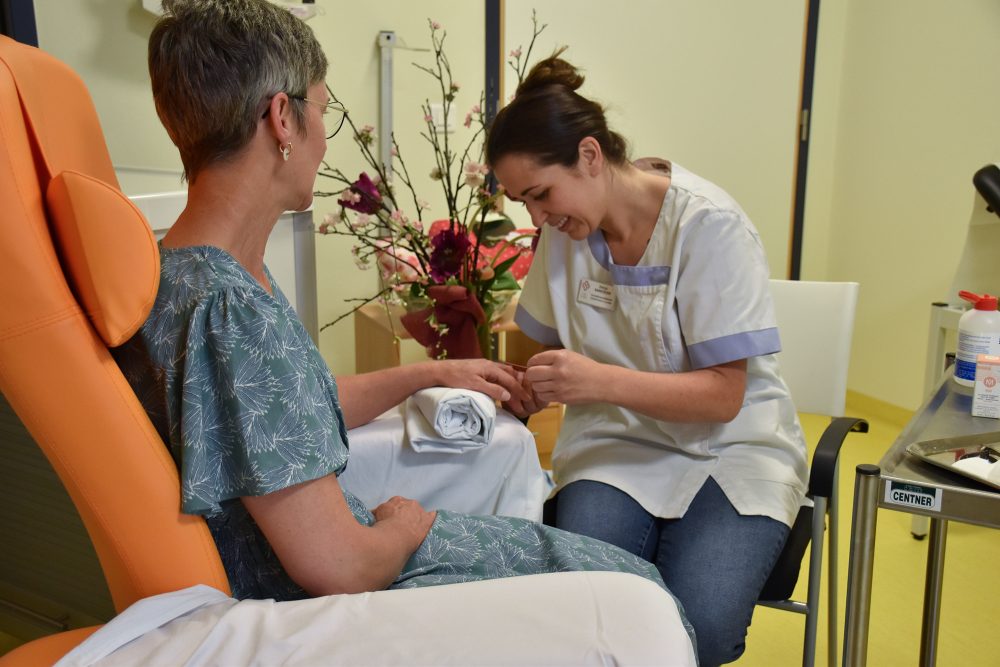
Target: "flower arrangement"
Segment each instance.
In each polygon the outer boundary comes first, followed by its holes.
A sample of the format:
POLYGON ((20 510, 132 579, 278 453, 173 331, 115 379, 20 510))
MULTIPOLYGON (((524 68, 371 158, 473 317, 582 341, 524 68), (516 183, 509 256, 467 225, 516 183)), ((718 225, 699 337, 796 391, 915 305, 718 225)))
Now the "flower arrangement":
MULTIPOLYGON (((434 166, 430 178, 441 185, 447 216, 428 225, 423 218, 431 206, 417 194, 397 139, 392 135, 391 165, 383 165, 377 154, 375 128, 370 125, 357 126, 348 114, 346 119, 367 168, 354 179, 324 161, 318 175, 336 184, 339 189, 315 192, 316 196, 336 196, 340 212, 326 216, 318 232, 352 237, 354 261, 361 270, 377 266, 380 272, 380 290, 373 296, 356 300, 360 303, 322 328, 331 326, 369 302, 378 301, 387 307, 399 303, 407 312, 400 318, 404 327, 434 358, 492 356, 491 328, 517 292, 531 260, 533 231, 520 234, 499 208, 502 190, 494 186, 487 167, 483 163, 483 144, 488 120, 483 112, 484 98, 483 93, 466 114, 463 125, 471 134, 464 146, 456 147, 448 129, 435 125, 429 100, 421 105, 425 126, 421 134, 433 150, 434 166)), ((447 33, 438 22, 429 20, 433 57, 432 65, 413 64, 435 80, 446 120, 460 92, 444 48, 447 33)), ((521 48, 512 51, 508 63, 522 80, 533 44, 546 25, 539 26, 533 12, 533 39, 523 59, 521 48)))

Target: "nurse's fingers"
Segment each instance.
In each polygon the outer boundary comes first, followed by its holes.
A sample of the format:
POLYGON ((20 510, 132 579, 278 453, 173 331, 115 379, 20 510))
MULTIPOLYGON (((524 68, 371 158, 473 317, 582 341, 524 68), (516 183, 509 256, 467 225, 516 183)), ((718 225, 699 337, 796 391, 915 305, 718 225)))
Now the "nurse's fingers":
POLYGON ((537 366, 541 366, 550 365, 557 361, 564 351, 562 350, 545 350, 534 355, 528 360, 527 365, 529 368, 537 366))
POLYGON ((528 383, 537 390, 537 383, 551 380, 553 373, 552 367, 547 365, 542 366, 532 366, 527 369, 524 376, 528 383))
POLYGON ((533 391, 536 397, 544 402, 549 402, 558 400, 557 384, 550 381, 542 381, 533 383, 533 391))
POLYGON ((512 397, 522 401, 531 398, 523 386, 521 381, 516 372, 509 368, 492 362, 489 367, 483 372, 482 377, 488 384, 490 391, 483 392, 494 398, 502 401, 512 397))

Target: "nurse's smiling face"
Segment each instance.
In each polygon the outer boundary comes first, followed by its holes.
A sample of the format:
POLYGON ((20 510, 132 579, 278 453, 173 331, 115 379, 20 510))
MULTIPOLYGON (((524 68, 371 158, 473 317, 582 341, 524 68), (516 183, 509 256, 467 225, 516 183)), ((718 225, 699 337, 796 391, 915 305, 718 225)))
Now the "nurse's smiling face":
POLYGON ((595 177, 601 170, 597 169, 582 150, 581 157, 573 167, 558 165, 540 165, 533 156, 521 153, 508 154, 499 160, 492 171, 504 188, 509 199, 521 203, 527 208, 534 226, 538 227, 547 224, 577 240, 585 239, 598 228, 604 209, 600 194, 603 190, 601 179, 595 177))

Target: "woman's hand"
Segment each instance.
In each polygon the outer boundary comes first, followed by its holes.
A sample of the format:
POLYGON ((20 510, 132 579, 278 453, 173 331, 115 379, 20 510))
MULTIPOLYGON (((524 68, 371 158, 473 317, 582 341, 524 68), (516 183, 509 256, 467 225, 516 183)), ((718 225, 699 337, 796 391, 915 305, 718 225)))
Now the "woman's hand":
POLYGON ((597 402, 601 400, 601 372, 603 365, 583 355, 565 349, 543 351, 530 358, 525 376, 537 397, 543 401, 555 401, 570 405, 597 402))
POLYGON ((508 366, 484 359, 470 359, 468 360, 445 360, 433 362, 435 377, 439 386, 468 389, 481 392, 496 400, 503 401, 514 400, 525 401, 530 400, 531 396, 518 379, 514 370, 508 366))
POLYGON ((510 400, 503 403, 503 407, 516 416, 523 419, 542 410, 548 405, 548 401, 541 399, 534 390, 533 386, 527 377, 525 372, 512 369, 516 377, 529 397, 525 399, 512 396, 510 400))
POLYGON ((367 423, 390 408, 401 403, 418 390, 435 386, 475 390, 485 394, 494 400, 506 401, 512 398, 519 400, 528 400, 530 396, 516 377, 515 371, 509 367, 484 359, 426 361, 350 376, 342 376, 337 379, 341 406, 347 427, 353 428, 367 423))
POLYGON ((413 552, 417 549, 426 537, 436 517, 436 512, 424 510, 417 501, 398 496, 394 496, 372 510, 377 522, 393 523, 398 528, 413 538, 413 552))

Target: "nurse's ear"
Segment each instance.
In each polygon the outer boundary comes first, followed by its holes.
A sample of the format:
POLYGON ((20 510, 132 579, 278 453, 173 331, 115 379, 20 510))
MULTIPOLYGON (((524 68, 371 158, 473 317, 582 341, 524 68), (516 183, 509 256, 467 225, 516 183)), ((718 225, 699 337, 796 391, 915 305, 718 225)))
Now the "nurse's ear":
POLYGON ((604 161, 603 152, 599 142, 593 137, 589 136, 583 138, 578 145, 578 156, 577 167, 585 174, 592 177, 599 175, 603 171, 604 165, 604 161))

